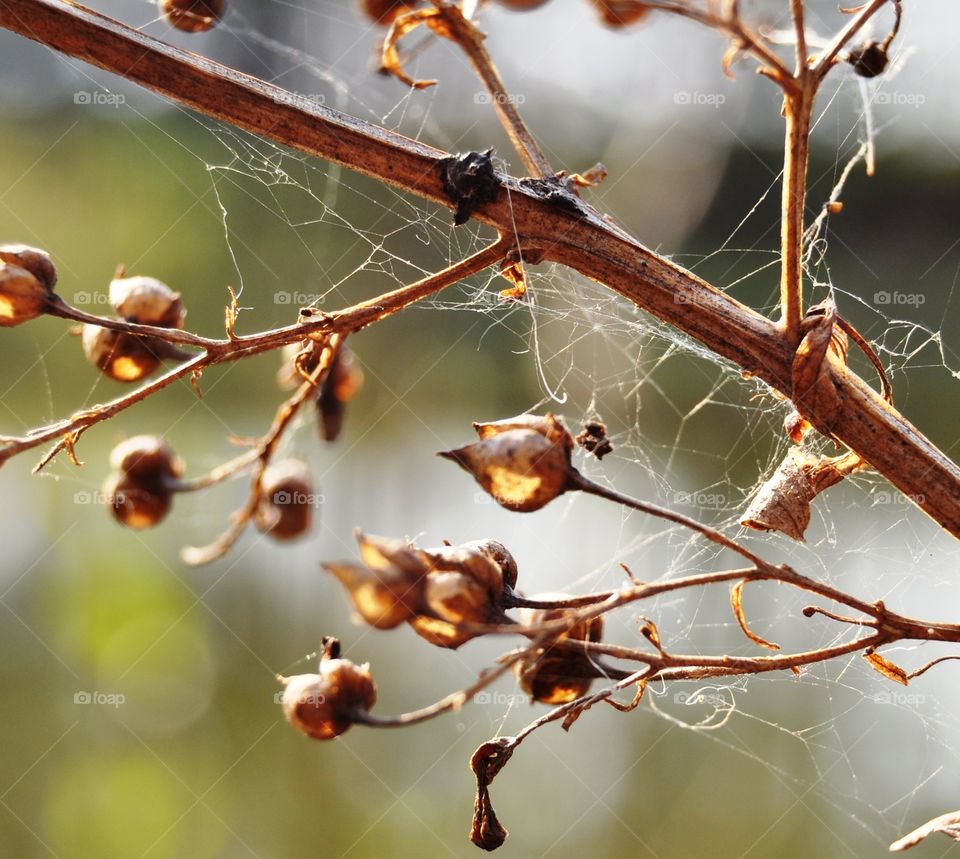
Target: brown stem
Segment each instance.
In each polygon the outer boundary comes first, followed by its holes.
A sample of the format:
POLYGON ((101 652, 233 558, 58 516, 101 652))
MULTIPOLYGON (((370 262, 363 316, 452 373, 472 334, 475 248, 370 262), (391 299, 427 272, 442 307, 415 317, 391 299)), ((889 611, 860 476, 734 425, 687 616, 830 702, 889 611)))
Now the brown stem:
MULTIPOLYGON (((456 205, 444 192, 441 166, 449 154, 295 96, 269 84, 165 44, 74 3, 57 0, 5 0, 0 6, 0 26, 120 75, 189 107, 277 142, 338 163, 452 209, 456 205)), ((555 198, 506 177, 498 177, 502 190, 496 200, 478 208, 472 215, 508 235, 516 235, 525 253, 537 249, 545 260, 567 265, 610 288, 658 318, 673 325, 789 398, 794 350, 784 340, 781 327, 646 248, 578 200, 571 208, 555 205, 555 198)), ((808 417, 816 428, 854 450, 951 533, 960 537, 960 469, 851 371, 831 368, 832 380, 844 405, 839 414, 811 411, 808 417)), ((875 12, 886 0, 871 0, 875 12)))
POLYGON ((800 323, 803 313, 803 246, 806 190, 812 112, 815 93, 814 81, 805 75, 797 92, 784 98, 785 122, 785 141, 781 217, 781 324, 787 343, 797 346, 800 339, 800 323))

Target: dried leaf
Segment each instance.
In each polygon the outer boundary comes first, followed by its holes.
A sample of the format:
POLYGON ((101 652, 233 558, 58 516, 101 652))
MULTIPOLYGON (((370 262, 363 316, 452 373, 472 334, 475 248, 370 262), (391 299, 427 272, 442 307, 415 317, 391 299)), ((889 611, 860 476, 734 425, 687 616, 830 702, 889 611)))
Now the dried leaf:
POLYGON ((956 841, 960 841, 960 811, 954 811, 936 817, 924 824, 890 845, 889 849, 892 853, 908 849, 920 843, 933 833, 941 833, 956 841))
POLYGON ((732 608, 738 623, 742 631, 751 641, 760 646, 772 650, 780 650, 780 645, 770 642, 762 638, 751 631, 748 625, 743 611, 742 602, 742 596, 743 590, 746 584, 746 580, 742 580, 733 586, 730 596, 732 608))
POLYGON ((630 712, 637 708, 641 702, 647 685, 647 680, 641 680, 636 683, 637 690, 633 699, 629 704, 623 704, 611 698, 604 699, 607 703, 615 709, 621 712, 630 712))
POLYGON ((863 462, 856 454, 850 454, 833 458, 814 455, 792 446, 774 473, 757 491, 741 519, 741 524, 759 530, 778 531, 801 542, 811 517, 810 504, 817 495, 862 466, 863 462))
POLYGON ((653 621, 647 618, 642 618, 643 623, 641 627, 641 634, 650 641, 657 650, 662 651, 660 635, 657 627, 653 621))
POLYGON ((404 69, 398 49, 398 43, 407 34, 422 25, 426 25, 437 35, 448 38, 453 38, 439 10, 434 8, 417 10, 402 15, 394 20, 383 43, 382 56, 382 70, 386 73, 391 74, 409 86, 419 90, 436 85, 437 80, 416 80, 409 76, 404 69))
POLYGON ((502 846, 508 835, 508 831, 498 820, 489 795, 489 786, 502 768, 509 761, 517 742, 514 737, 502 737, 482 744, 477 748, 470 760, 470 766, 477 779, 477 791, 470 840, 477 846, 489 852, 502 846))
POLYGON ((883 657, 871 649, 864 652, 864 657, 877 672, 891 680, 905 686, 908 686, 908 678, 906 673, 902 668, 883 657))
POLYGON ((831 424, 840 410, 840 399, 830 374, 828 356, 831 352, 843 364, 846 360, 846 335, 836 327, 836 306, 830 299, 810 308, 802 323, 803 338, 797 349, 792 366, 792 401, 801 415, 816 413, 823 423, 831 424))
POLYGON ((578 188, 592 187, 596 186, 605 181, 608 176, 608 171, 604 164, 599 162, 582 174, 578 173, 571 174, 567 182, 578 188))
POLYGON ((518 262, 512 264, 506 265, 501 269, 501 276, 514 285, 512 287, 502 290, 498 294, 500 299, 505 300, 513 300, 518 301, 523 298, 527 290, 525 274, 522 263, 518 262))

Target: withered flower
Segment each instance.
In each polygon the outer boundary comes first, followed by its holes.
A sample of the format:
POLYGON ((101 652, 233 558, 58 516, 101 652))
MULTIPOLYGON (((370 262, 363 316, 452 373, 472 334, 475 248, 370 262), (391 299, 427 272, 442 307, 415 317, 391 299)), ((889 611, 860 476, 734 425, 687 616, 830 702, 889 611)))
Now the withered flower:
POLYGON ((307 736, 320 740, 331 739, 343 733, 357 720, 357 716, 370 710, 376 701, 376 688, 369 670, 369 664, 358 665, 347 659, 339 658, 340 646, 338 639, 324 638, 319 673, 278 678, 285 688, 281 699, 284 715, 288 722, 307 736))
POLYGON ((520 512, 531 512, 541 508, 565 492, 569 487, 573 438, 560 419, 551 413, 544 416, 526 415, 490 423, 473 423, 480 440, 458 449, 439 453, 444 457, 452 460, 474 476, 483 489, 503 507, 520 512))

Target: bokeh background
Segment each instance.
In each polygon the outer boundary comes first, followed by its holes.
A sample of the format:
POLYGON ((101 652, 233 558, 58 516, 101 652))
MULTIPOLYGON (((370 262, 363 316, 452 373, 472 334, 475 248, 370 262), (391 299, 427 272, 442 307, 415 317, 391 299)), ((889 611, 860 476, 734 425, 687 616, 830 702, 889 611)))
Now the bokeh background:
MULTIPOLYGON (((78 449, 83 469, 60 461, 33 477, 34 451, 0 469, 0 749, 0 843, 4 857, 346 857, 468 856, 473 787, 467 760, 480 741, 516 730, 543 710, 523 702, 509 678, 464 711, 399 733, 356 729, 328 745, 309 742, 281 720, 274 674, 309 670, 320 635, 338 634, 351 658, 372 663, 383 713, 416 708, 462 686, 512 642, 472 642, 455 653, 434 651, 407 629, 375 634, 352 622, 345 599, 318 561, 353 557, 352 528, 435 543, 494 536, 513 550, 527 591, 600 589, 622 582, 621 561, 644 579, 720 565, 686 537, 588 498, 565 499, 526 517, 496 508, 435 452, 467 441, 471 422, 549 406, 574 423, 595 413, 606 420, 618 449, 588 472, 623 489, 727 525, 783 451, 783 405, 596 288, 548 267, 533 273, 536 308, 503 306, 490 296, 503 285, 485 275, 357 336, 353 345, 367 377, 337 446, 322 445, 308 419, 283 449, 312 463, 322 497, 311 536, 285 547, 250 531, 227 558, 197 571, 179 562, 179 547, 213 540, 244 496, 242 479, 178 501, 169 520, 153 532, 128 533, 96 501, 112 444, 133 433, 161 432, 198 475, 234 454, 230 438, 261 434, 280 400, 274 354, 206 373, 202 401, 180 384, 87 433, 78 449)), ((192 331, 220 332, 228 284, 242 287, 243 331, 291 322, 297 305, 347 306, 474 248, 485 234, 362 178, 248 138, 21 38, 0 32, 0 239, 44 246, 55 256, 64 297, 99 313, 115 265, 161 278, 183 293, 192 331)), ((959 803, 957 670, 948 663, 901 691, 852 659, 793 677, 769 677, 717 688, 657 688, 634 714, 592 710, 567 735, 554 725, 530 739, 493 786, 494 803, 511 833, 502 856, 768 857, 880 855, 898 834, 959 803)), ((776 92, 742 63, 733 81, 720 74, 723 40, 680 20, 656 20, 623 34, 603 28, 585 1, 557 0, 528 15, 488 9, 489 47, 556 166, 577 171, 603 160, 611 178, 588 196, 641 239, 761 309, 775 301, 780 122, 776 92)), ((816 275, 815 298, 834 285, 841 311, 883 350, 902 410, 953 458, 959 454, 960 68, 954 44, 959 10, 944 1, 908 8, 892 74, 865 87, 844 70, 824 92, 811 173, 814 210, 864 136, 863 95, 878 133, 876 176, 854 170, 816 275)), ((147 1, 118 0, 91 5, 150 33, 450 151, 496 146, 505 169, 520 170, 476 84, 452 45, 426 43, 411 67, 442 85, 415 95, 373 71, 376 32, 348 2, 232 2, 224 26, 204 37, 171 33, 147 1)), ((768 555, 904 611, 951 621, 958 613, 957 545, 880 479, 862 475, 819 500, 805 547, 774 537, 753 540, 768 555)), ((124 392, 90 368, 65 322, 44 319, 1 334, 0 434, 15 434, 124 392)), ((749 653, 720 591, 645 606, 674 650, 749 653)), ((803 621, 796 596, 758 587, 748 603, 757 631, 788 646, 824 645, 838 633, 827 621, 803 621)), ((826 36, 844 20, 830 3, 811 3, 810 27, 826 36)), ((901 646, 887 654, 913 669, 941 651, 901 646)), ((610 640, 637 643, 637 625, 629 612, 609 625, 610 640)), ((782 28, 787 3, 750 4, 751 12, 782 28)), ((917 850, 943 856, 946 842, 917 850)))

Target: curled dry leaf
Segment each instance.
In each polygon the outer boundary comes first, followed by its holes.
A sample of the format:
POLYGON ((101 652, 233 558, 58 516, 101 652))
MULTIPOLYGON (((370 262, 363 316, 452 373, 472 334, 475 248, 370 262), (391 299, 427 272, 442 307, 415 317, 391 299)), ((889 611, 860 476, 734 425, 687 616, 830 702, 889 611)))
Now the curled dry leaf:
POLYGON ((810 308, 801 324, 801 331, 804 335, 797 349, 792 366, 792 399, 798 412, 805 417, 810 413, 816 413, 828 425, 832 424, 841 407, 839 396, 829 370, 831 358, 840 365, 845 364, 847 351, 846 336, 836 324, 836 306, 830 299, 810 308))
POLYGON ((575 438, 576 443, 589 453, 591 453, 599 460, 613 451, 613 446, 607 435, 607 429, 604 423, 598 420, 584 422, 582 431, 575 438))
POLYGON ((502 768, 509 761, 516 745, 516 739, 512 737, 502 737, 482 744, 476 749, 469 762, 477 780, 477 790, 470 839, 476 846, 491 852, 503 845, 509 833, 498 819, 492 804, 489 793, 489 786, 502 768))
POLYGON ((746 581, 742 580, 733 586, 730 596, 732 609, 739 625, 746 637, 759 646, 772 650, 780 650, 780 645, 770 642, 755 634, 749 627, 747 623, 742 604, 742 596, 746 581))
POLYGON ((434 8, 409 11, 394 18, 383 44, 382 55, 382 71, 394 76, 407 85, 416 89, 424 89, 436 84, 437 80, 417 80, 409 76, 404 69, 398 48, 398 44, 403 37, 421 25, 426 25, 438 36, 452 38, 452 35, 444 19, 442 12, 434 8))
POLYGON ((520 512, 531 512, 541 508, 566 491, 569 483, 573 438, 560 420, 551 413, 544 416, 525 415, 492 423, 475 423, 474 427, 480 440, 464 447, 439 454, 455 462, 474 477, 484 490, 503 507, 520 512))
POLYGON ((863 461, 855 453, 833 458, 814 455, 792 446, 774 473, 757 491, 741 519, 741 524, 759 530, 778 531, 801 542, 811 517, 810 504, 817 495, 863 465, 863 461))
POLYGON ((883 657, 871 648, 862 653, 864 657, 876 671, 885 677, 904 686, 908 686, 908 678, 906 672, 899 666, 883 657))
POLYGON ((526 281, 524 269, 522 263, 516 262, 517 263, 507 264, 501 269, 501 275, 512 284, 512 287, 502 290, 498 294, 500 299, 505 300, 519 300, 523 298, 526 292, 526 281))
POLYGON ((934 818, 890 845, 889 850, 893 852, 903 851, 919 844, 932 834, 941 833, 956 841, 960 841, 960 811, 953 811, 934 818))

